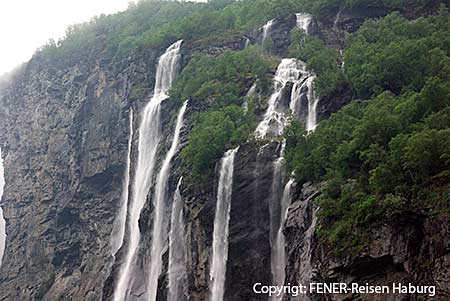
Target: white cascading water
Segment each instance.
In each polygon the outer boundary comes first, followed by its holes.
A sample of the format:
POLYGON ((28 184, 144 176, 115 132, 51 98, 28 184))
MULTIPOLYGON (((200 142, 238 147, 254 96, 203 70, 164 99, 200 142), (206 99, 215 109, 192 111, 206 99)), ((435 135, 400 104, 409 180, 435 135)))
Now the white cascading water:
POLYGON ((150 189, 155 163, 157 149, 161 138, 160 111, 160 105, 163 100, 167 98, 166 93, 175 77, 179 67, 180 49, 182 41, 178 41, 169 47, 166 51, 160 58, 158 63, 155 82, 154 95, 144 110, 139 130, 138 158, 137 159, 135 176, 133 184, 133 188, 132 201, 130 205, 128 226, 130 234, 124 260, 119 273, 119 277, 114 295, 114 301, 122 301, 127 299, 136 256, 140 240, 139 220, 142 209, 147 199, 147 195, 150 189))
POLYGON ((333 23, 333 29, 336 30, 338 29, 338 22, 340 21, 340 17, 343 9, 341 8, 338 12, 333 23))
MULTIPOLYGON (((280 287, 284 285, 285 279, 286 254, 285 249, 285 237, 282 231, 284 223, 286 218, 288 206, 290 205, 291 199, 291 193, 292 187, 294 183, 294 179, 290 179, 286 185, 283 192, 281 203, 281 211, 280 222, 276 236, 275 242, 272 247, 271 260, 273 283, 272 285, 280 286, 280 287)), ((282 294, 278 296, 276 295, 272 295, 272 300, 280 300, 284 299, 282 294)))
POLYGON ((291 97, 289 107, 294 117, 300 115, 302 107, 301 106, 301 102, 302 92, 304 88, 305 82, 298 81, 296 82, 295 82, 292 88, 291 97))
MULTIPOLYGON (((279 217, 280 213, 279 212, 280 209, 278 205, 280 200, 279 196, 281 192, 282 188, 284 175, 283 172, 284 154, 286 145, 286 141, 284 140, 282 141, 279 156, 273 163, 273 174, 271 188, 271 200, 269 204, 270 224, 270 237, 271 253, 271 257, 277 251, 274 249, 276 246, 275 242, 278 229, 279 217)), ((271 266, 272 275, 275 267, 271 266)), ((274 260, 271 260, 271 265, 273 265, 274 260)))
POLYGON ((244 98, 244 103, 243 101, 242 107, 244 111, 245 115, 248 111, 248 109, 249 101, 254 97, 256 93, 256 88, 257 86, 256 81, 251 87, 246 94, 244 98))
POLYGON ((298 60, 290 58, 291 59, 283 59, 277 69, 274 79, 274 91, 268 101, 268 108, 262 120, 259 124, 255 132, 255 138, 277 137, 281 135, 287 123, 287 119, 284 110, 280 110, 279 106, 280 98, 285 87, 288 82, 295 83, 299 81, 303 81, 306 77, 310 76, 310 73, 306 71, 304 63, 298 60))
MULTIPOLYGON (((302 108, 300 106, 301 102, 300 101, 303 95, 302 91, 306 91, 307 95, 308 103, 308 113, 306 123, 306 131, 312 131, 316 129, 317 123, 317 114, 316 109, 320 98, 316 98, 314 91, 314 87, 313 83, 316 75, 310 74, 306 81, 299 81, 295 82, 292 90, 290 108, 294 116, 298 116, 301 112, 302 108)), ((305 13, 296 13, 296 24, 297 28, 303 29, 307 35, 310 33, 310 26, 312 22, 312 15, 305 13)))
MULTIPOLYGON (((0 266, 1 266, 6 245, 6 222, 3 215, 3 211, 0 205, 0 266)), ((1 148, 0 150, 0 204, 1 204, 2 197, 3 195, 5 182, 4 173, 4 168, 2 155, 1 148)))
POLYGON ((306 34, 309 34, 310 25, 312 21, 312 15, 305 13, 297 13, 296 16, 296 27, 304 30, 306 34))
POLYGON ((151 247, 150 260, 150 267, 148 277, 148 300, 152 301, 156 300, 158 287, 158 279, 161 273, 162 269, 163 260, 162 256, 167 246, 168 233, 168 224, 166 214, 167 205, 168 183, 172 160, 179 148, 180 136, 184 121, 184 116, 187 106, 188 101, 186 100, 183 105, 178 114, 173 140, 170 148, 164 160, 156 182, 155 191, 155 195, 153 201, 154 210, 153 211, 153 223, 151 247))
POLYGON ((122 202, 119 211, 118 215, 116 218, 110 240, 111 252, 112 255, 115 256, 118 250, 122 247, 123 243, 126 225, 127 212, 128 208, 129 190, 130 179, 131 159, 131 155, 133 132, 133 111, 130 107, 129 120, 129 133, 128 146, 127 153, 126 166, 124 177, 122 195, 122 202))
POLYGON ((319 98, 315 96, 314 88, 314 84, 315 76, 311 76, 306 80, 306 84, 308 89, 308 115, 306 125, 306 129, 309 133, 309 131, 313 131, 316 129, 317 125, 317 106, 319 102, 319 98))
POLYGON ((266 40, 270 33, 271 28, 274 23, 274 19, 270 20, 263 26, 263 31, 262 42, 264 42, 266 40))
POLYGON ((246 38, 245 39, 245 43, 244 48, 247 48, 250 44, 251 43, 250 39, 246 38))
POLYGON ((169 236, 169 257, 168 276, 169 280, 168 287, 168 301, 183 301, 187 300, 186 287, 187 272, 186 269, 186 246, 184 238, 185 228, 184 230, 183 207, 183 202, 180 191, 180 187, 182 182, 182 178, 180 178, 174 195, 171 214, 171 224, 169 236))
POLYGON ((235 148, 226 152, 222 158, 221 163, 217 195, 217 199, 214 223, 213 238, 213 243, 212 258, 210 270, 210 301, 222 301, 223 299, 225 286, 226 268, 228 256, 228 244, 229 224, 231 204, 234 166, 234 160, 239 148, 235 148))

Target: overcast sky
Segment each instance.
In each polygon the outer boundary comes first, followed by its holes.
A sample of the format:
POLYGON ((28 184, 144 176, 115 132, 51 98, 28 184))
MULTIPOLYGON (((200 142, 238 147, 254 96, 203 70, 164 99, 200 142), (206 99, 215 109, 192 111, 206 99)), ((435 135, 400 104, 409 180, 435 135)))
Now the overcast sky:
POLYGON ((125 10, 131 0, 0 0, 0 37, 1 41, 0 64, 0 75, 9 71, 21 63, 29 60, 36 49, 44 44, 51 38, 57 40, 64 35, 66 29, 69 25, 90 20, 93 16, 98 15, 103 13, 108 14, 125 10))

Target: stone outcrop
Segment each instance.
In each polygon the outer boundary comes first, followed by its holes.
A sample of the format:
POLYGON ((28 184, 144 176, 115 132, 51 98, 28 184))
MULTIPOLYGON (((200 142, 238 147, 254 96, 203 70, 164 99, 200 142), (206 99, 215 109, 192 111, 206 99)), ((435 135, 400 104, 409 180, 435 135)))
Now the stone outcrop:
POLYGON ((139 108, 141 103, 130 104, 128 101, 133 85, 143 82, 151 83, 156 61, 156 53, 149 51, 129 62, 124 70, 116 69, 112 63, 95 57, 102 57, 101 53, 60 70, 36 55, 23 72, 2 93, 0 100, 0 125, 1 129, 0 138, 4 154, 7 183, 2 205, 7 223, 8 242, 3 264, 0 269, 0 299, 11 300, 46 299, 57 300, 63 297, 81 300, 99 300, 104 279, 108 274, 109 240, 112 224, 119 202, 128 134, 128 110, 131 104, 139 108))
MULTIPOLYGON (((140 124, 140 113, 152 94, 157 59, 162 50, 146 49, 130 54, 128 58, 118 62, 108 58, 102 44, 95 48, 54 64, 38 54, 7 84, 0 84, 0 144, 4 155, 6 183, 2 206, 7 223, 7 246, 3 264, 0 268, 0 300, 110 300, 123 253, 119 251, 116 261, 110 254, 109 241, 113 223, 120 201, 128 138, 128 112, 131 107, 135 112, 134 129, 140 124)), ((314 200, 318 194, 317 187, 306 186, 298 190, 289 209, 284 231, 286 236, 288 253, 287 280, 292 283, 308 280, 335 281, 369 281, 375 283, 404 279, 419 283, 435 283, 441 296, 449 298, 450 252, 448 242, 449 232, 448 221, 431 219, 424 215, 411 216, 370 231, 371 247, 358 254, 344 257, 335 256, 329 248, 318 240, 315 234, 317 211, 314 200)), ((266 300, 250 291, 254 282, 271 283, 269 207, 274 160, 279 157, 279 143, 248 142, 240 146, 235 163, 234 187, 232 192, 228 262, 225 289, 226 300, 266 300)), ((209 295, 209 272, 216 197, 217 179, 211 178, 201 185, 182 185, 181 193, 183 198, 186 224, 188 290, 191 300, 207 300, 209 295)), ((260 45, 262 38, 261 28, 242 35, 232 35, 188 42, 183 48, 183 67, 194 53, 221 55, 224 51, 243 49, 247 42, 260 45)), ((329 46, 341 48, 348 33, 355 29, 367 15, 342 10, 333 25, 317 20, 312 26, 312 34, 324 38, 329 46)), ((272 46, 269 53, 279 57, 285 56, 290 43, 290 31, 295 25, 295 15, 275 19, 271 34, 272 46)), ((150 200, 144 208, 139 222, 143 238, 139 251, 139 264, 143 273, 151 242, 152 206, 150 200)), ((173 134, 174 116, 180 105, 167 100, 162 107, 163 142, 158 154, 161 159, 170 145, 173 134)), ((318 109, 319 120, 326 118, 350 100, 346 89, 320 101, 318 109)), ((189 173, 178 158, 173 162, 168 194, 172 196, 180 176, 189 177, 189 173)), ((187 143, 193 114, 207 109, 193 100, 188 107, 185 127, 181 136, 181 146, 187 143)), ((165 254, 163 272, 159 282, 158 300, 164 300, 167 293, 167 254, 165 254)), ((136 162, 138 134, 133 137, 132 158, 136 162)), ((325 296, 325 300, 340 300, 359 296, 325 296)))
POLYGON ((289 208, 288 214, 284 229, 287 242, 288 260, 286 282, 293 284, 306 284, 311 281, 329 283, 338 282, 377 285, 390 285, 394 283, 412 284, 419 286, 436 286, 436 295, 432 298, 425 294, 333 294, 309 295, 301 296, 300 300, 444 300, 448 300, 450 293, 450 288, 448 280, 450 262, 448 237, 450 233, 448 217, 439 217, 431 216, 425 213, 412 213, 408 215, 397 216, 377 226, 366 229, 364 233, 359 233, 363 240, 357 251, 338 253, 327 244, 319 239, 316 234, 309 236, 311 227, 315 225, 315 213, 320 212, 315 201, 320 194, 319 188, 305 185, 289 208))

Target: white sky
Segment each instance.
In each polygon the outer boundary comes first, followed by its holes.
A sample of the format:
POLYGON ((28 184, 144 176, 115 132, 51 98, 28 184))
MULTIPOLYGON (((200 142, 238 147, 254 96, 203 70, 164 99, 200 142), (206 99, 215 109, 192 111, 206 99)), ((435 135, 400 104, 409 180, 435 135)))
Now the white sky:
POLYGON ((108 14, 125 10, 128 6, 129 0, 0 0, 0 37, 1 41, 0 64, 0 75, 10 71, 18 65, 29 60, 37 48, 43 45, 51 38, 57 40, 64 35, 66 29, 69 25, 90 20, 93 16, 101 14, 108 14))

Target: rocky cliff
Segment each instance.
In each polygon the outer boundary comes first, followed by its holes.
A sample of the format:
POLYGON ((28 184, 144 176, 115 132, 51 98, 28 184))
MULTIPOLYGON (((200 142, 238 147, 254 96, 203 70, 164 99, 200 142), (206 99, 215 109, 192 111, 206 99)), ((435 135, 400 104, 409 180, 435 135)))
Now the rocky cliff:
POLYGON ((284 230, 287 240, 288 260, 286 281, 295 284, 306 284, 311 282, 336 283, 354 283, 374 285, 384 285, 394 283, 410 284, 417 286, 436 286, 435 296, 431 297, 426 294, 385 294, 361 295, 348 293, 319 295, 314 293, 302 296, 301 300, 447 300, 450 295, 450 288, 448 282, 449 268, 450 264, 448 238, 449 233, 448 218, 442 217, 436 218, 427 211, 417 212, 412 212, 408 215, 393 216, 391 220, 382 223, 359 234, 363 237, 359 247, 355 251, 340 253, 321 240, 316 231, 322 226, 317 222, 317 215, 320 210, 315 201, 320 195, 318 187, 307 184, 298 189, 289 208, 284 230))
MULTIPOLYGON (((0 271, 0 300, 111 300, 123 254, 121 249, 115 259, 110 253, 110 235, 120 202, 129 133, 128 118, 131 107, 136 112, 132 127, 138 128, 142 109, 152 95, 157 59, 162 54, 162 49, 140 49, 119 62, 108 59, 103 46, 99 45, 78 58, 56 65, 37 54, 0 93, 0 145, 5 162, 5 191, 2 201, 7 227, 7 248, 0 271)), ((298 188, 289 210, 285 227, 288 255, 287 282, 296 283, 309 279, 325 281, 366 281, 375 283, 404 280, 420 283, 434 283, 439 287, 441 296, 449 296, 448 284, 450 269, 449 245, 444 239, 450 235, 447 221, 428 220, 426 215, 412 215, 372 230, 367 234, 373 242, 370 248, 349 256, 336 256, 314 234, 318 211, 313 202, 318 193, 314 187, 298 188)), ((262 300, 267 298, 254 295, 251 289, 254 282, 271 283, 270 258, 270 205, 280 200, 272 198, 273 163, 280 155, 280 142, 249 141, 240 147, 236 158, 230 217, 229 252, 225 288, 225 300, 262 300)), ((217 175, 200 186, 182 185, 187 252, 188 294, 191 300, 207 300, 209 295, 209 273, 217 181, 217 175)), ((385 10, 369 12, 338 11, 333 24, 315 20, 311 34, 321 37, 331 46, 341 48, 346 35, 356 29, 364 18, 382 16, 385 10)), ((243 34, 229 35, 225 38, 188 41, 183 45, 182 66, 197 52, 218 56, 225 51, 244 49, 247 39, 252 43, 262 43, 261 27, 243 34)), ((295 14, 285 18, 276 19, 272 34, 272 54, 278 58, 285 56, 290 42, 289 32, 295 25, 295 14)), ((143 274, 151 242, 152 202, 146 202, 139 223, 143 239, 139 249, 139 266, 143 274)), ((170 146, 177 106, 168 99, 163 103, 163 142, 159 151, 157 169, 161 164, 163 155, 170 146)), ((324 119, 350 101, 346 89, 320 101, 318 108, 319 119, 324 119)), ((174 162, 169 182, 169 195, 173 196, 179 177, 189 175, 178 158, 174 162)), ((181 145, 185 146, 192 123, 192 116, 205 108, 193 101, 188 104, 187 123, 181 134, 181 145)), ((166 300, 168 255, 166 251, 162 276, 159 280, 158 300, 166 300)), ((132 170, 136 160, 138 135, 133 135, 132 170)), ((358 299, 358 296, 325 296, 324 300, 358 299)), ((144 292, 135 291, 136 300, 144 292)))

